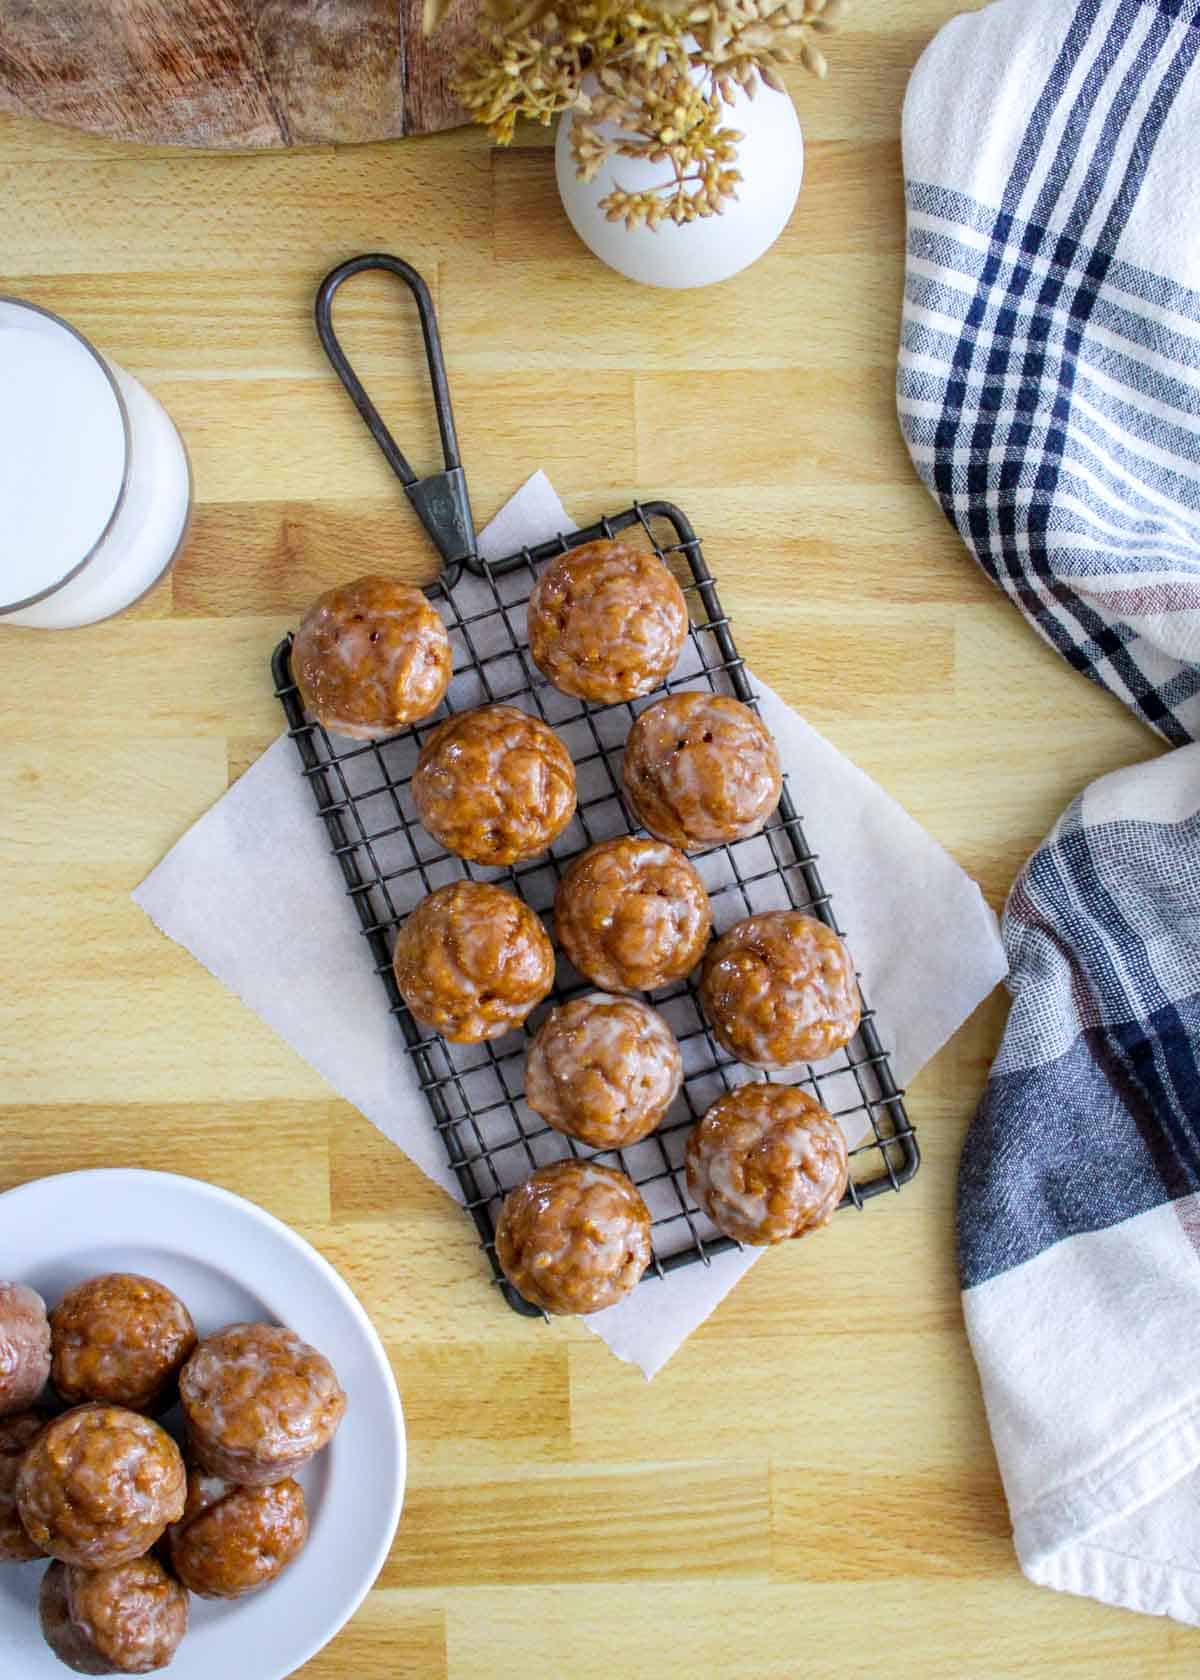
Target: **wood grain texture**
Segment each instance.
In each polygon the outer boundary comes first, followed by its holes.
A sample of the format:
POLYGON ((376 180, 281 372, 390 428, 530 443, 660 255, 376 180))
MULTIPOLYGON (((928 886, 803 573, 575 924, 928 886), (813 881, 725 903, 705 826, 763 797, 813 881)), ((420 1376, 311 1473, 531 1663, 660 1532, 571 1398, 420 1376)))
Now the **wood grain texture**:
POLYGON ((151 143, 244 149, 321 142, 362 142, 446 129, 465 120, 448 82, 455 57, 474 14, 473 0, 460 0, 436 38, 424 38, 420 0, 6 0, 0 25, 0 110, 29 114, 99 134, 151 143))
MULTIPOLYGON (((958 1303, 953 1249, 954 1180, 960 1144, 1004 1022, 1003 997, 990 998, 911 1088, 925 1165, 910 1190, 760 1263, 649 1387, 579 1323, 531 1324, 500 1308, 466 1218, 252 1014, 141 916, 127 893, 279 730, 267 669, 270 648, 316 590, 371 568, 428 578, 431 553, 401 494, 323 361, 309 325, 313 287, 334 260, 380 246, 412 259, 435 286, 476 514, 486 519, 535 466, 545 466, 578 520, 653 494, 679 499, 695 520, 750 663, 947 845, 998 907, 1023 858, 1082 785, 1159 749, 1122 707, 1066 669, 982 577, 915 478, 896 427, 892 396, 903 258, 898 116, 906 74, 950 0, 860 8, 825 87, 793 81, 808 146, 807 178, 793 224, 763 263, 717 290, 688 296, 638 289, 599 267, 578 244, 558 209, 546 136, 494 156, 471 129, 410 145, 233 157, 135 150, 19 119, 0 120, 1 288, 63 311, 168 402, 191 447, 199 498, 194 533, 179 567, 133 614, 77 635, 0 632, 0 1186, 99 1161, 178 1168, 252 1197, 294 1225, 340 1268, 384 1335, 406 1401, 412 1459, 409 1505, 382 1580, 348 1630, 305 1669, 306 1680, 683 1680, 1167 1680, 1195 1674, 1196 1634, 1032 1587, 1020 1577, 958 1303)), ((345 293, 344 337, 416 463, 439 458, 420 379, 418 331, 383 278, 345 293)))

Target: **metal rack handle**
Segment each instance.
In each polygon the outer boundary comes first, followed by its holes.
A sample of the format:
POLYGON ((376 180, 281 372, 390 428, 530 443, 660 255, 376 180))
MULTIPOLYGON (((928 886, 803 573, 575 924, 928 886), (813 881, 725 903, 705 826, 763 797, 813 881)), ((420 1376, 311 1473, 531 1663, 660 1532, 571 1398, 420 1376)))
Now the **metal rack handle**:
POLYGON ((465 475, 460 459, 449 390, 433 301, 427 285, 417 271, 401 259, 385 253, 369 253, 347 260, 333 269, 320 284, 315 301, 316 331, 327 357, 410 500, 448 568, 475 560, 476 540, 465 475), (444 471, 419 478, 396 442, 346 356, 333 326, 332 311, 334 295, 347 278, 373 269, 397 275, 411 291, 418 307, 444 460, 444 471))

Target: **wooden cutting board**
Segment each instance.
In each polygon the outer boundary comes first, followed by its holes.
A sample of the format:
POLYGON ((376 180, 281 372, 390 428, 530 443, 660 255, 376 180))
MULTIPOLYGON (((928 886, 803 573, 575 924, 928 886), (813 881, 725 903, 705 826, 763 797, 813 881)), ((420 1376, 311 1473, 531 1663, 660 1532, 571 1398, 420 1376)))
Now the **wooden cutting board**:
POLYGON ((318 142, 355 142, 433 132, 465 121, 448 85, 458 48, 471 26, 478 0, 461 0, 432 40, 421 34, 421 0, 2 0, 0 7, 0 108, 121 139, 224 149, 275 147, 318 142))

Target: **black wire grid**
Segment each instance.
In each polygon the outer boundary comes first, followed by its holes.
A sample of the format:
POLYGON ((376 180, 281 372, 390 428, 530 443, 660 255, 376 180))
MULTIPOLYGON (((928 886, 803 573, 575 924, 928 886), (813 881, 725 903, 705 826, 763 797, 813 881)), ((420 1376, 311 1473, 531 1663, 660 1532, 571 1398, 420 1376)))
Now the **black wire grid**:
MULTIPOLYGON (((677 507, 655 501, 491 564, 474 558, 425 590, 451 634, 455 673, 446 701, 430 719, 382 743, 350 743, 306 718, 290 670, 290 636, 281 641, 272 659, 276 690, 394 1015, 400 1023, 429 1107, 498 1282, 517 1311, 536 1314, 500 1273, 494 1246, 495 1218, 504 1196, 538 1166, 571 1153, 611 1160, 637 1184, 653 1215, 654 1254, 648 1279, 739 1246, 716 1231, 688 1197, 682 1163, 688 1131, 718 1096, 756 1074, 729 1057, 711 1036, 692 979, 648 994, 680 1040, 686 1076, 678 1098, 652 1137, 624 1150, 590 1152, 546 1125, 522 1100, 526 1043, 554 1003, 593 988, 560 954, 554 991, 519 1030, 480 1045, 451 1045, 415 1021, 395 985, 390 952, 395 931, 424 895, 445 882, 463 877, 505 884, 525 899, 553 929, 551 906, 556 885, 573 857, 600 840, 638 830, 623 795, 620 770, 625 738, 637 712, 667 691, 709 689, 757 705, 694 530, 677 507), (685 653, 671 678, 644 700, 598 707, 560 694, 540 675, 527 652, 526 603, 540 566, 569 548, 626 532, 642 537, 676 573, 688 598, 691 623, 685 653), (446 853, 420 826, 409 787, 421 743, 448 713, 495 701, 520 705, 549 723, 571 749, 580 795, 576 817, 546 855, 505 868, 481 867, 446 853)), ((860 1142, 851 1149, 851 1178, 843 1205, 856 1207, 911 1180, 919 1163, 917 1143, 869 1008, 857 1033, 842 1053, 796 1077, 860 1142)), ((778 808, 762 834, 692 855, 709 891, 717 933, 748 914, 791 905, 838 926, 786 785, 778 808)))
MULTIPOLYGON (((425 591, 448 627, 455 671, 444 703, 431 718, 382 742, 351 743, 307 719, 290 673, 291 636, 280 642, 271 661, 276 691, 384 988, 416 1067, 433 1119, 498 1282, 515 1311, 540 1315, 503 1277, 494 1252, 495 1218, 504 1196, 539 1166, 573 1153, 613 1159, 638 1186, 652 1213, 654 1248, 649 1278, 736 1248, 689 1200, 682 1166, 687 1133, 715 1099, 754 1075, 716 1045, 690 979, 649 994, 681 1045, 685 1076, 679 1096, 651 1137, 624 1150, 588 1152, 544 1123, 522 1100, 526 1043, 554 1004, 592 987, 559 954, 555 989, 521 1029, 476 1046, 451 1045, 413 1019, 396 987, 391 960, 395 930, 428 892, 456 878, 496 881, 516 891, 551 927, 554 890, 571 860, 595 842, 635 831, 619 774, 625 741, 636 713, 664 692, 691 688, 731 694, 753 707, 757 703, 694 531, 683 513, 666 502, 648 503, 492 563, 479 558, 432 299, 417 271, 395 256, 373 253, 346 261, 327 276, 316 295, 316 330, 330 361, 441 554, 443 572, 425 591), (542 678, 527 652, 526 605, 539 568, 571 547, 624 533, 646 542, 676 574, 688 598, 690 626, 684 653, 666 684, 640 701, 596 707, 563 695, 542 678), (573 821, 544 856, 505 868, 483 868, 446 853, 419 823, 410 786, 422 742, 447 714, 494 702, 519 704, 552 725, 573 755, 579 800, 573 821), (444 471, 419 478, 390 433, 338 342, 332 319, 333 296, 344 281, 369 269, 388 272, 404 282, 417 303, 444 457, 444 471)), ((919 1165, 919 1148, 866 1005, 858 1033, 838 1056, 793 1078, 841 1121, 852 1139, 850 1182, 842 1205, 856 1207, 911 1180, 919 1165)), ((792 906, 837 924, 785 783, 778 808, 761 834, 692 855, 710 896, 717 934, 750 913, 792 906)))

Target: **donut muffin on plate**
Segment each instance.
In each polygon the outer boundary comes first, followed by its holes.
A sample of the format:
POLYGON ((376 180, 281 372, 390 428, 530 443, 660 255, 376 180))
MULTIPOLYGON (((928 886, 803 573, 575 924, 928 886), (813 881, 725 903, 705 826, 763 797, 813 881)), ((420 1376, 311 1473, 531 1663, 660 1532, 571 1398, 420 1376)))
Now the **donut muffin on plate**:
POLYGON ((51 1357, 51 1335, 43 1300, 35 1291, 19 1283, 2 1282, 0 1286, 0 1417, 25 1410, 39 1397, 50 1375, 51 1357))
POLYGON ((455 715, 439 726, 423 745, 412 781, 412 796, 422 823, 435 840, 456 855, 485 865, 504 865, 541 854, 568 825, 576 807, 575 769, 565 745, 548 725, 513 706, 498 704, 455 715))
POLYGON ((189 1474, 187 1502, 181 1520, 168 1531, 172 1566, 182 1583, 200 1597, 235 1600, 273 1581, 302 1550, 308 1535, 306 1504, 301 1486, 291 1477, 266 1486, 244 1487, 195 1469, 189 1474))
POLYGON ((638 820, 655 836, 683 849, 697 849, 746 838, 760 831, 779 801, 783 781, 778 753, 770 732, 751 709, 730 696, 688 691, 667 696, 643 710, 630 729, 623 761, 623 776, 627 794, 638 820))
POLYGON ((174 1293, 151 1278, 133 1274, 106 1274, 86 1281, 69 1290, 51 1314, 53 1383, 68 1404, 91 1399, 146 1412, 158 1410, 169 1400, 180 1368, 197 1343, 191 1314, 174 1293))
POLYGON ((822 922, 800 911, 760 912, 735 924, 708 948, 699 993, 716 1038, 728 1052, 750 1066, 772 1068, 822 1060, 847 1043, 859 1026, 861 1003, 853 963, 843 941, 822 922))
POLYGON ((415 1018, 455 1043, 473 1043, 498 1037, 518 1026, 553 987, 555 967, 553 948, 537 915, 513 894, 489 883, 462 881, 443 885, 423 899, 400 927, 393 953, 393 969, 398 989, 415 1018))
POLYGON ((544 569, 531 592, 528 609, 528 636, 531 655, 539 669, 560 692, 594 702, 613 703, 644 695, 663 681, 677 664, 689 627, 686 604, 678 583, 657 556, 625 542, 601 539, 562 554, 544 569))
POLYGON ((39 1607, 43 1635, 58 1659, 75 1671, 86 1675, 147 1674, 169 1666, 189 1626, 187 1593, 153 1557, 143 1556, 117 1566, 91 1571, 53 1561, 42 1582, 39 1607))
MULTIPOLYGON (((286 1480, 331 1441, 341 1421, 348 1401, 328 1360, 291 1331, 269 1323, 233 1323, 201 1342, 180 1374, 180 1396, 192 1452, 199 1466, 217 1476, 252 1487, 286 1480)), ((172 1521, 183 1514, 183 1500, 172 1521)))
POLYGON ((26 1451, 48 1420, 48 1413, 32 1409, 0 1419, 0 1562, 25 1562, 42 1555, 41 1548, 31 1540, 19 1518, 16 1506, 16 1483, 19 1466, 26 1451))
POLYGON ((652 1132, 680 1089, 683 1073, 681 1051, 664 1019, 647 1005, 631 998, 597 993, 574 999, 550 1012, 529 1047, 525 1067, 525 1097, 530 1107, 556 1129, 602 1150, 632 1145, 652 1132))
POLYGON ((696 869, 682 853, 661 841, 624 837, 602 841, 573 860, 556 891, 554 911, 556 933, 570 961, 586 978, 610 991, 652 990, 685 977, 701 959, 711 929, 709 899, 696 869))
POLYGON ((718 1099, 689 1135, 686 1156, 687 1184, 694 1199, 723 1233, 749 1245, 766 1245, 801 1236, 829 1222, 845 1191, 848 1173, 847 1147, 840 1125, 811 1095, 795 1087, 763 1082, 744 1085, 718 1099))
POLYGON ((541 1168, 506 1197, 496 1228, 496 1255, 506 1276, 526 1300, 552 1314, 588 1314, 617 1303, 636 1286, 651 1259, 651 1216, 641 1196, 626 1174, 595 1162, 570 1159, 541 1168))
POLYGON ((306 711, 330 731, 352 739, 377 740, 433 713, 444 697, 452 672, 451 647, 445 625, 421 590, 385 577, 370 575, 324 593, 310 608, 294 637, 291 655, 292 674, 306 711))
POLYGON ((33 1440, 19 1466, 16 1483, 16 1509, 27 1532, 39 1549, 64 1562, 90 1570, 110 1568, 132 1560, 148 1550, 183 1510, 186 1488, 185 1469, 177 1444, 154 1421, 125 1409, 90 1402, 56 1418, 33 1440))

